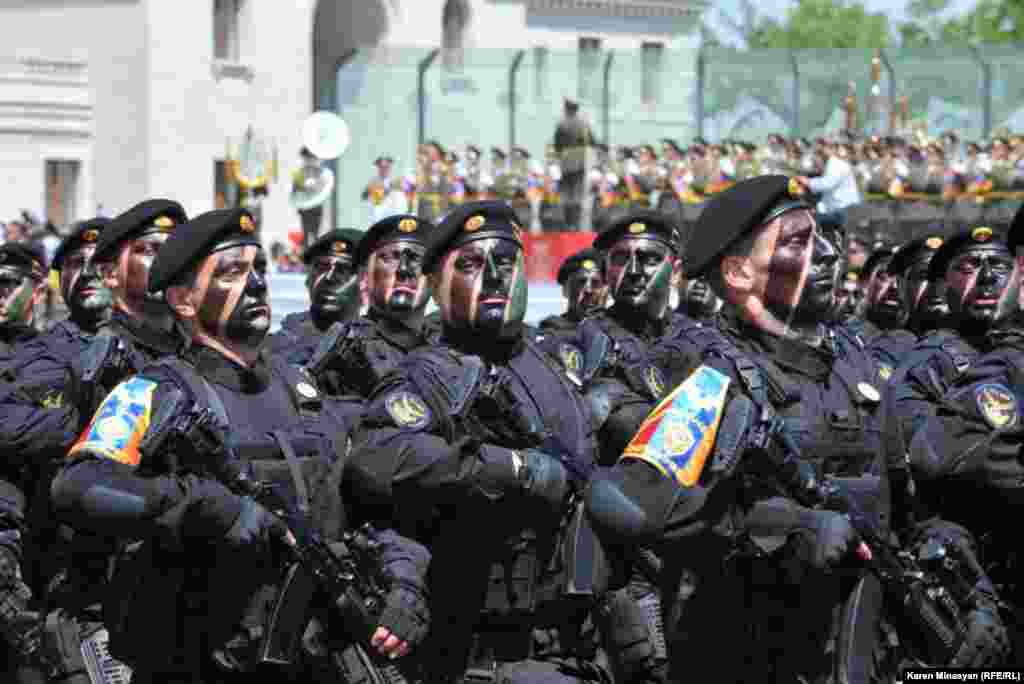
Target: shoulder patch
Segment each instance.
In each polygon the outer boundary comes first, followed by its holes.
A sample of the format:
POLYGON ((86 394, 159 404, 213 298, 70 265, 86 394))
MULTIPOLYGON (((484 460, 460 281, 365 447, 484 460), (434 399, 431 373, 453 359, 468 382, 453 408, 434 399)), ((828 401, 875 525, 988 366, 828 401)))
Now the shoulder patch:
POLYGON ((562 343, 559 347, 559 356, 566 369, 573 373, 578 373, 582 368, 582 357, 580 351, 573 345, 566 343, 562 343))
POLYGON ((888 381, 891 376, 893 372, 893 368, 891 365, 884 363, 878 363, 878 372, 879 378, 884 381, 888 381))
POLYGON ((975 401, 979 411, 984 418, 992 427, 997 429, 1011 427, 1017 423, 1019 418, 1018 402, 1015 396, 1006 386, 996 383, 988 383, 978 386, 974 391, 975 401))
POLYGON ((134 377, 119 384, 107 397, 100 406, 89 425, 69 452, 69 456, 81 451, 87 451, 128 465, 137 466, 142 458, 138 448, 149 426, 152 412, 152 402, 157 383, 141 377, 134 377))
POLYGON ((422 429, 428 425, 432 417, 430 409, 421 398, 410 392, 402 390, 389 395, 385 400, 385 408, 397 426, 410 429, 422 429))
POLYGON ((691 376, 668 395, 643 422, 636 434, 623 453, 622 459, 631 458, 647 461, 665 475, 675 480, 684 487, 692 487, 697 483, 716 441, 718 428, 726 405, 726 393, 731 381, 729 377, 707 366, 701 366, 691 376))

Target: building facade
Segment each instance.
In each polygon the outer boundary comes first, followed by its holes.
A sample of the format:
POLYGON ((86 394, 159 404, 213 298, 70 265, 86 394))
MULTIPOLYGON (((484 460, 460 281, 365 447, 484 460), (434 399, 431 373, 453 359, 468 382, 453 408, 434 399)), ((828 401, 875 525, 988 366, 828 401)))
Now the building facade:
POLYGON ((63 225, 99 212, 114 215, 146 197, 171 197, 195 214, 241 198, 226 158, 239 159, 243 176, 264 175, 266 194, 260 201, 264 240, 284 241, 300 224, 288 201, 292 170, 298 166, 302 122, 316 109, 337 110, 349 125, 353 144, 335 164, 338 186, 324 225, 365 226, 366 209, 359 195, 379 154, 395 157, 399 173, 409 168, 418 140, 434 138, 456 147, 522 145, 542 152, 558 119, 563 96, 578 98, 599 135, 613 136, 615 144, 635 144, 670 132, 682 140, 694 132, 692 99, 698 24, 704 0, 227 0, 0 0, 0 141, 6 152, 0 164, 5 190, 0 196, 0 221, 12 219, 24 208, 63 225), (244 146, 247 130, 254 145, 244 146))

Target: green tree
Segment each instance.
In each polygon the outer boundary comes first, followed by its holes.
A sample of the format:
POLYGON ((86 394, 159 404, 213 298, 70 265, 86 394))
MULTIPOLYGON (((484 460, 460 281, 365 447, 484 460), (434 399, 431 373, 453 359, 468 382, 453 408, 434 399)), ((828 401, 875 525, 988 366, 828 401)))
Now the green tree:
POLYGON ((980 0, 973 9, 961 16, 949 16, 948 11, 950 4, 949 0, 913 0, 908 6, 908 13, 913 20, 902 24, 898 28, 902 45, 910 47, 937 45, 948 45, 961 46, 979 44, 1013 43, 1024 42, 1024 0, 980 0))
POLYGON ((882 48, 890 45, 890 28, 888 19, 883 13, 869 13, 861 3, 851 0, 798 0, 797 5, 788 11, 784 22, 768 19, 761 19, 749 36, 747 41, 750 48, 785 48, 790 49, 813 48, 882 48))

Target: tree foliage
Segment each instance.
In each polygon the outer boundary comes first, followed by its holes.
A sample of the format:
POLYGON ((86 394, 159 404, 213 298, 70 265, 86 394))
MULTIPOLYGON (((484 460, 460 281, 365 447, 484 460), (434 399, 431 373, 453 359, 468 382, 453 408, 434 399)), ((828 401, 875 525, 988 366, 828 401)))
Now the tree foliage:
POLYGON ((790 49, 813 48, 881 48, 889 46, 891 35, 888 17, 881 13, 869 13, 862 4, 853 0, 798 0, 796 6, 788 10, 784 22, 764 17, 759 20, 747 38, 748 48, 785 48, 790 49))

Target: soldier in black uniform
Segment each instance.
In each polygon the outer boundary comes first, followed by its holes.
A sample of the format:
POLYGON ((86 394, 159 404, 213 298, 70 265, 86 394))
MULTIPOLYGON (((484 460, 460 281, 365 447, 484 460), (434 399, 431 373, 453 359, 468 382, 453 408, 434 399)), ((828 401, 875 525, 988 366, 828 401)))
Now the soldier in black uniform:
POLYGON ((100 402, 114 386, 158 358, 176 352, 182 339, 174 329, 170 312, 161 293, 147 292, 147 283, 151 266, 161 247, 178 225, 188 219, 185 210, 175 201, 154 198, 140 203, 112 220, 99 235, 92 259, 111 295, 111 313, 72 368, 68 393, 79 413, 80 429, 93 413, 100 402))
POLYGON ((925 417, 934 415, 955 379, 967 370, 977 354, 991 350, 1004 329, 1013 329, 1018 312, 1017 292, 1019 285, 1014 256, 1005 242, 997 238, 990 227, 979 227, 958 233, 946 240, 933 255, 928 267, 928 280, 943 284, 949 313, 944 326, 923 336, 891 378, 890 414, 886 431, 887 440, 895 440, 890 448, 894 454, 904 453, 925 417))
MULTIPOLYGON (((17 458, 17 452, 5 450, 4 468, 0 472, 0 634, 6 646, 6 675, 19 684, 27 684, 44 681, 43 663, 40 659, 40 633, 38 627, 38 615, 30 611, 32 593, 22 574, 24 536, 26 532, 27 491, 23 470, 24 462, 17 458)), ((15 243, 0 245, 0 363, 9 368, 20 347, 38 336, 33 323, 34 309, 45 293, 45 258, 40 251, 15 243)))
POLYGON ((587 248, 576 253, 565 259, 557 272, 557 282, 562 288, 563 297, 567 300, 567 310, 564 314, 550 316, 541 321, 539 327, 543 331, 549 333, 573 331, 585 317, 605 307, 608 295, 607 286, 602 275, 600 254, 592 248, 587 248))
POLYGON ((309 311, 289 314, 282 321, 280 330, 269 337, 266 343, 271 354, 283 354, 292 364, 303 365, 309 362, 323 335, 335 322, 350 320, 358 316, 361 305, 359 279, 354 256, 363 232, 352 229, 338 229, 330 232, 320 238, 305 251, 302 258, 308 269, 306 286, 310 299, 309 311))
MULTIPOLYGON (((687 273, 705 276, 725 302, 717 323, 725 337, 709 326, 683 328, 657 346, 668 348, 684 369, 698 367, 690 393, 701 409, 682 422, 692 438, 682 444, 678 458, 662 459, 631 448, 608 476, 595 479, 586 497, 592 522, 608 543, 661 543, 668 562, 685 566, 696 576, 696 592, 683 610, 672 661, 684 668, 727 641, 734 657, 715 660, 716 681, 815 681, 835 669, 827 648, 835 608, 854 596, 840 641, 846 675, 869 668, 873 654, 849 646, 854 634, 873 633, 881 605, 848 581, 823 572, 842 560, 855 545, 856 533, 844 515, 804 504, 793 473, 801 473, 801 487, 813 480, 807 469, 844 478, 884 502, 886 467, 880 461, 879 393, 871 358, 853 346, 840 355, 834 332, 822 324, 832 312, 838 255, 833 244, 821 235, 800 187, 785 176, 764 176, 742 182, 716 196, 704 209, 687 250, 687 273), (778 451, 754 437, 767 419, 766 408, 782 416, 789 444, 803 456, 784 469, 766 455, 778 451), (719 616, 736 613, 758 627, 747 635, 719 616), (723 556, 739 552, 739 561, 722 565, 723 556)), ((873 516, 885 527, 885 506, 873 516)))
POLYGON ((35 310, 46 293, 45 273, 46 269, 45 257, 41 251, 33 246, 19 243, 6 243, 0 246, 0 370, 7 365, 18 347, 38 335, 35 326, 35 310))
MULTIPOLYGON (((423 650, 432 681, 547 682, 607 681, 608 671, 596 662, 594 638, 585 625, 603 591, 590 574, 573 572, 568 585, 556 556, 563 518, 574 513, 566 499, 586 481, 595 466, 595 442, 589 415, 572 385, 523 330, 527 290, 520 229, 514 211, 502 201, 462 204, 438 224, 423 262, 444 323, 440 345, 418 348, 407 357, 397 374, 380 385, 370 400, 366 422, 374 428, 350 459, 347 476, 355 503, 375 506, 430 543, 432 615, 435 628, 423 650)), ((612 656, 634 668, 626 681, 643 681, 646 652, 637 663, 621 652, 638 646, 632 633, 614 640, 612 656)))
POLYGON ((920 338, 929 332, 941 328, 950 311, 944 295, 942 279, 930 280, 928 276, 929 266, 933 257, 944 241, 942 236, 933 234, 910 241, 901 246, 889 264, 887 269, 891 276, 898 279, 907 317, 904 327, 920 338))
POLYGON ((1020 463, 1021 431, 1020 397, 1024 384, 1021 368, 1024 341, 1019 324, 1020 260, 1013 257, 1024 238, 1024 223, 1019 212, 1005 244, 984 227, 953 236, 934 253, 929 276, 944 276, 952 320, 965 335, 943 330, 925 337, 916 353, 922 358, 897 372, 907 372, 900 386, 891 388, 895 399, 887 429, 887 448, 908 461, 916 489, 910 522, 919 537, 959 547, 970 572, 968 585, 975 589, 967 603, 964 638, 952 665, 984 668, 1020 661, 1024 646, 1018 611, 1024 595, 1019 577, 1020 543, 1015 521, 1022 499, 1020 494, 1024 473, 1020 463), (1012 625, 1013 648, 1008 642, 1006 625, 1012 625))
POLYGON ((323 391, 333 395, 353 394, 366 397, 389 372, 393 371, 407 354, 417 347, 437 341, 438 328, 426 325, 424 313, 430 298, 430 290, 423 270, 423 256, 433 223, 411 215, 397 215, 380 220, 362 236, 355 253, 355 265, 364 280, 369 303, 369 311, 365 317, 333 323, 310 360, 309 368, 323 391))
POLYGON ((716 294, 704 278, 689 278, 684 276, 680 280, 679 289, 679 299, 676 311, 698 321, 712 318, 721 309, 722 301, 716 294))
MULTIPOLYGON (((338 494, 328 479, 320 479, 343 449, 359 410, 323 398, 305 372, 260 352, 271 318, 266 282, 267 263, 251 215, 242 208, 205 213, 178 229, 150 270, 149 290, 164 291, 175 318, 191 332, 190 344, 181 355, 151 365, 113 389, 69 453, 68 462, 53 484, 54 506, 68 523, 96 534, 141 541, 141 547, 119 560, 107 609, 111 653, 132 665, 136 682, 234 682, 269 673, 256 665, 267 611, 276 595, 287 547, 307 543, 292 517, 287 524, 241 488, 241 484, 269 481, 291 493, 284 498, 309 516, 338 494)), ((429 559, 424 548, 387 531, 378 535, 382 560, 392 580, 372 644, 383 654, 402 656, 424 634, 426 617, 421 579, 429 559)), ((305 671, 304 657, 291 668, 276 672, 305 681, 339 681, 339 675, 305 671)), ((317 518, 312 524, 329 528, 340 521, 317 518)), ((338 597, 323 597, 324 606, 338 597)))
POLYGON ((902 296, 899 279, 889 271, 888 267, 896 252, 889 248, 881 248, 872 253, 865 264, 862 274, 865 280, 865 309, 863 317, 848 324, 847 328, 868 351, 875 361, 880 384, 884 384, 916 342, 916 336, 904 329, 907 312, 902 296))
POLYGON ((839 286, 837 293, 834 320, 837 325, 853 323, 862 297, 862 293, 859 284, 859 275, 858 271, 848 270, 839 286))

